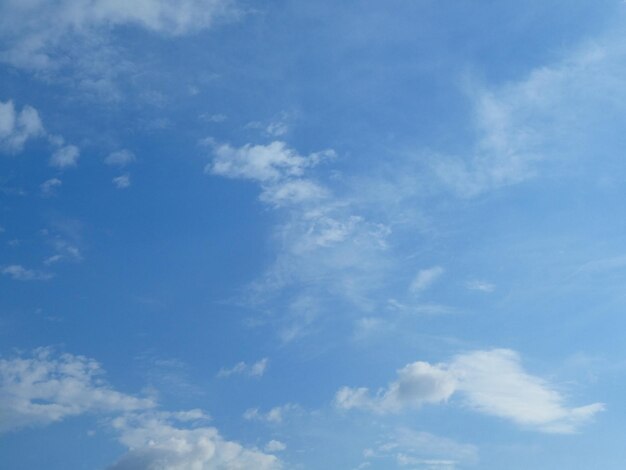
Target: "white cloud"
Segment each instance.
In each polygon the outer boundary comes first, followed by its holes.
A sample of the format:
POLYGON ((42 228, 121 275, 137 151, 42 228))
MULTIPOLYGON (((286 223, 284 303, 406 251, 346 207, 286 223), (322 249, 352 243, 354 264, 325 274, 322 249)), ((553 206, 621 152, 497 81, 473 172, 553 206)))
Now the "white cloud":
POLYGON ((125 189, 131 186, 131 182, 130 175, 128 174, 124 174, 117 177, 114 177, 112 181, 114 185, 117 189, 125 189))
POLYGON ((457 442, 452 439, 425 432, 419 432, 406 428, 398 428, 374 448, 367 448, 362 455, 369 461, 374 459, 385 461, 393 460, 398 466, 409 466, 413 468, 440 470, 453 470, 461 466, 474 465, 478 460, 478 450, 476 446, 457 442))
POLYGON ((50 159, 50 165, 62 169, 76 166, 78 159, 80 156, 80 151, 77 146, 73 145, 68 145, 63 147, 62 147, 54 152, 50 159))
POLYGON ((283 207, 303 204, 309 202, 315 202, 328 196, 327 190, 318 184, 308 179, 302 178, 306 171, 314 167, 324 160, 332 158, 336 155, 333 150, 328 150, 312 153, 307 156, 300 155, 297 151, 289 148, 284 142, 276 141, 266 145, 255 145, 247 144, 238 148, 233 147, 227 144, 216 144, 213 140, 209 139, 205 142, 213 146, 214 160, 205 167, 205 172, 234 179, 242 179, 256 182, 261 185, 262 191, 260 197, 262 201, 275 207, 283 207))
POLYGON ((433 366, 425 362, 416 362, 406 366, 398 371, 398 380, 390 384, 387 389, 381 390, 372 398, 367 388, 356 388, 342 387, 337 393, 335 399, 336 406, 342 409, 349 409, 356 408, 367 409, 377 413, 398 412, 405 408, 418 408, 426 404, 434 404, 447 401, 456 389, 456 379, 442 366, 433 366))
POLYGON ((431 268, 420 270, 415 277, 411 283, 409 290, 414 293, 418 293, 423 291, 429 288, 444 272, 443 268, 439 266, 436 266, 431 268))
POLYGON ((545 432, 564 433, 574 432, 579 426, 589 420, 598 412, 604 409, 604 405, 599 403, 573 408, 565 407, 563 396, 552 386, 541 378, 529 374, 523 370, 518 354, 510 350, 499 349, 488 351, 479 351, 459 356, 450 364, 450 371, 458 380, 458 390, 463 393, 465 401, 470 407, 480 412, 509 419, 521 425, 533 427, 545 432))
POLYGON ((136 158, 134 153, 127 149, 124 149, 110 153, 104 160, 107 165, 120 167, 124 167, 135 161, 136 158))
POLYGON ((99 363, 85 357, 68 354, 55 354, 49 348, 35 350, 31 356, 6 359, 0 357, 0 433, 30 426, 41 426, 60 421, 68 417, 89 413, 99 413, 115 416, 101 422, 116 433, 121 444, 128 448, 128 452, 108 468, 112 470, 149 470, 158 468, 172 470, 203 469, 246 470, 250 468, 262 470, 276 470, 281 468, 281 463, 276 457, 254 449, 248 449, 236 442, 225 440, 214 427, 199 426, 210 417, 198 409, 173 412, 155 411, 156 403, 152 398, 139 398, 116 391, 102 379, 104 373, 99 363))
POLYGON ((49 70, 63 63, 64 59, 63 53, 79 38, 84 42, 100 45, 104 41, 93 39, 106 34, 111 28, 125 25, 138 26, 145 29, 168 35, 181 35, 211 27, 216 19, 235 14, 234 2, 230 0, 181 0, 174 2, 167 0, 138 0, 131 2, 119 0, 63 0, 53 3, 40 0, 11 0, 0 4, 0 29, 4 47, 0 52, 0 60, 17 67, 38 70, 49 70))
POLYGON ((345 409, 359 408, 379 413, 399 412, 407 408, 417 408, 428 403, 435 404, 447 401, 454 393, 458 393, 467 406, 479 412, 508 419, 518 424, 544 432, 563 433, 574 432, 581 425, 588 421, 598 412, 604 409, 604 405, 599 403, 573 408, 565 406, 563 396, 552 386, 541 378, 529 374, 523 370, 519 356, 514 351, 503 349, 477 351, 457 356, 451 362, 434 366, 424 362, 416 362, 408 365, 398 371, 398 379, 374 395, 366 388, 356 388, 343 387, 336 394, 335 403, 338 408, 345 409))
POLYGON ((44 197, 51 197, 56 195, 56 190, 62 185, 62 181, 57 178, 51 178, 42 183, 40 187, 41 192, 44 197))
POLYGON ((479 291, 487 293, 492 293, 495 289, 495 285, 489 282, 481 280, 471 280, 466 283, 466 287, 470 290, 479 291))
MULTIPOLYGON (((468 84, 469 94, 474 103, 474 118, 476 129, 476 142, 465 155, 450 157, 438 155, 433 162, 434 170, 444 182, 463 196, 473 196, 486 191, 522 182, 542 172, 556 176, 571 172, 573 167, 584 166, 609 179, 615 178, 605 170, 612 165, 597 166, 597 149, 620 145, 620 131, 623 127, 626 96, 620 82, 625 72, 623 57, 626 50, 622 37, 624 22, 621 18, 610 31, 568 50, 555 62, 537 67, 521 79, 494 86, 480 86, 473 82, 468 84)), ((621 158, 617 155, 602 155, 605 162, 621 158)))
POLYGON ((265 449, 265 451, 270 453, 275 452, 280 452, 286 450, 287 446, 283 442, 276 440, 271 440, 266 444, 265 449))
POLYGON ((101 378, 103 371, 98 363, 85 357, 66 354, 55 356, 49 349, 37 349, 31 357, 6 359, 0 359, 0 414, 3 418, 0 422, 0 431, 6 431, 27 426, 44 425, 61 420, 68 417, 90 412, 123 412, 153 407, 155 403, 150 399, 133 397, 116 391, 106 384, 101 378))
POLYGON ((263 376, 266 370, 269 363, 269 358, 264 358, 254 363, 249 365, 244 362, 240 362, 231 368, 225 368, 221 369, 218 373, 218 377, 228 377, 232 375, 246 375, 252 377, 259 377, 263 376))
POLYGON ((266 413, 260 412, 258 408, 251 408, 245 411, 243 415, 244 419, 254 421, 261 421, 275 424, 282 423, 287 414, 301 410, 299 406, 293 403, 289 403, 284 405, 274 407, 267 412, 266 413))
POLYGON ((269 183, 293 177, 301 177, 306 169, 314 167, 323 160, 335 156, 334 152, 330 150, 313 153, 307 156, 302 156, 294 150, 287 147, 286 143, 279 141, 274 141, 267 145, 255 145, 247 144, 240 148, 236 148, 226 144, 213 145, 214 161, 206 167, 206 171, 217 175, 240 179, 246 179, 263 183, 269 183))
POLYGON ((0 272, 5 275, 10 277, 15 280, 22 281, 38 281, 49 280, 54 276, 52 274, 36 270, 27 269, 20 265, 10 265, 2 268, 0 272))
POLYGON ((12 101, 4 102, 0 101, 0 151, 13 154, 21 152, 27 140, 45 135, 45 131, 37 110, 30 106, 26 105, 18 113, 12 101))
POLYGON ((245 470, 249 469, 268 470, 276 470, 281 468, 280 461, 274 456, 252 449, 247 449, 238 443, 225 440, 214 427, 181 428, 175 421, 178 417, 159 414, 144 413, 136 415, 129 415, 115 419, 112 426, 120 433, 120 442, 130 449, 118 462, 107 468, 111 470, 143 470, 160 469, 175 470, 202 469, 245 470))

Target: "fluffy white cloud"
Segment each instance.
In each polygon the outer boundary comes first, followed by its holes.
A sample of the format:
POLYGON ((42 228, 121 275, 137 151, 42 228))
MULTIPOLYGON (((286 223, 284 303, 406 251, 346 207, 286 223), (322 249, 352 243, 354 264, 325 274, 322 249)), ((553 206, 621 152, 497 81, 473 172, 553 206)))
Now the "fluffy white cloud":
POLYGON ((299 177, 303 175, 305 170, 315 166, 325 159, 334 157, 335 153, 331 150, 313 153, 304 157, 281 141, 274 141, 267 145, 255 145, 247 144, 242 147, 236 148, 227 144, 213 145, 214 160, 206 168, 207 172, 232 178, 247 179, 263 183, 273 182, 292 177, 299 177))
POLYGON ((415 277, 412 282, 409 288, 411 292, 418 293, 427 289, 444 273, 444 269, 440 266, 437 266, 427 269, 420 270, 415 277))
POLYGON ((76 166, 78 159, 80 156, 80 150, 74 145, 67 145, 56 150, 52 155, 49 162, 51 166, 61 169, 67 168, 76 166))
POLYGON ((466 283, 466 287, 470 290, 479 291, 487 293, 492 293, 495 289, 495 285, 489 282, 481 280, 471 280, 466 283))
POLYGON ((345 386, 336 393, 335 402, 338 407, 343 409, 360 408, 367 409, 379 413, 398 412, 405 408, 418 408, 429 403, 439 403, 447 400, 455 390, 457 385, 454 377, 442 366, 433 366, 425 362, 416 362, 406 366, 398 371, 398 380, 390 384, 387 389, 379 391, 377 395, 372 397, 367 388, 361 388, 353 389, 345 386))
POLYGON ((268 452, 280 452, 286 450, 287 446, 283 442, 276 440, 271 440, 266 444, 265 449, 268 452))
POLYGON ((5 275, 15 280, 22 281, 36 281, 49 280, 54 276, 52 274, 36 270, 28 269, 20 265, 9 265, 2 268, 0 272, 5 275))
POLYGON ((244 362, 240 362, 231 368, 224 368, 219 371, 218 377, 228 377, 232 375, 246 375, 252 377, 259 377, 263 376, 266 370, 269 363, 269 358, 264 358, 252 364, 248 364, 244 362))
POLYGON ((247 449, 235 442, 225 440, 214 427, 205 427, 183 428, 176 423, 178 416, 144 413, 136 415, 129 415, 115 419, 112 426, 120 433, 120 442, 130 449, 121 459, 109 468, 109 470, 154 470, 158 469, 177 470, 195 469, 200 470, 245 470, 249 469, 272 470, 281 468, 280 461, 274 456, 252 449, 247 449))
POLYGON ((572 408, 565 406, 564 398, 555 388, 541 378, 529 374, 522 368, 520 358, 514 351, 503 349, 477 351, 457 356, 449 363, 433 365, 423 362, 416 362, 408 365, 398 371, 398 379, 372 396, 368 389, 343 387, 336 393, 335 405, 342 409, 360 408, 380 413, 398 412, 407 408, 416 408, 428 403, 440 403, 446 401, 455 393, 459 393, 467 406, 479 412, 511 420, 521 425, 545 432, 571 433, 605 407, 600 403, 572 408))
MULTIPOLYGON (((128 452, 108 468, 112 470, 153 470, 157 469, 178 470, 196 469, 217 470, 246 470, 252 468, 262 470, 276 470, 281 468, 280 459, 255 449, 248 449, 236 442, 225 440, 214 427, 200 426, 209 418, 199 409, 175 412, 155 411, 156 403, 152 398, 139 398, 116 391, 102 379, 103 371, 99 363, 85 357, 68 354, 55 355, 50 349, 37 349, 30 357, 0 358, 0 432, 6 432, 24 427, 45 425, 62 420, 67 417, 96 412, 118 417, 102 421, 116 433, 121 444, 128 448, 128 452)), ((271 445, 274 451, 281 450, 275 445, 271 445)))
MULTIPOLYGON (((131 2, 120 0, 63 0, 52 2, 41 0, 10 0, 0 3, 0 35, 3 39, 4 48, 0 50, 0 59, 18 67, 40 70, 50 69, 63 62, 63 49, 72 46, 72 39, 102 34, 114 26, 133 25, 160 33, 171 35, 181 35, 210 27, 218 17, 223 17, 234 13, 233 0, 136 0, 131 2)), ((91 41, 97 44, 103 41, 91 41)))
POLYGON ((30 106, 26 105, 18 112, 15 107, 12 101, 4 102, 0 101, 0 150, 9 153, 18 153, 22 150, 27 140, 45 135, 45 131, 37 110, 30 106))
POLYGON ((85 357, 66 354, 55 356, 49 349, 39 349, 30 357, 6 359, 0 359, 0 432, 27 426, 44 425, 69 417, 89 412, 123 412, 153 407, 155 403, 149 398, 138 398, 115 391, 101 379, 103 372, 98 363, 85 357))

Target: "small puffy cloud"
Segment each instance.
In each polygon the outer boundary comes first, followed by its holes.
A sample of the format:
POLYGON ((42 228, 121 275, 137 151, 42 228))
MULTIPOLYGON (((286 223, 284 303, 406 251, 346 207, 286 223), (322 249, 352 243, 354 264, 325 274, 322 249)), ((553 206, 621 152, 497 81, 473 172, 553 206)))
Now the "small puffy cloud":
POLYGON ((10 265, 2 268, 0 272, 5 275, 15 280, 20 281, 42 281, 51 279, 53 276, 52 274, 36 270, 27 269, 20 265, 10 265))
POLYGON ((271 453, 278 452, 286 450, 287 446, 283 442, 276 440, 271 440, 266 444, 265 449, 265 451, 271 453))
POLYGON ((63 147, 62 147, 54 152, 50 159, 50 165, 57 168, 62 169, 76 166, 78 159, 80 156, 80 151, 78 147, 74 145, 68 145, 63 147))
POLYGON ((245 411, 243 415, 244 419, 252 421, 261 421, 263 422, 277 424, 282 422, 287 414, 300 410, 299 406, 293 403, 289 403, 284 405, 278 406, 271 409, 267 413, 260 412, 258 408, 251 408, 245 411))
POLYGON ((242 179, 256 182, 261 185, 262 191, 260 200, 275 207, 281 207, 316 201, 328 197, 328 191, 316 183, 303 177, 306 171, 314 167, 324 160, 335 156, 334 151, 328 150, 312 153, 306 156, 300 154, 287 146, 284 142, 276 141, 266 145, 254 145, 248 144, 238 148, 225 144, 217 144, 210 139, 206 142, 213 146, 214 160, 205 167, 205 172, 234 179, 242 179))
POLYGON ((417 274, 414 279, 411 283, 409 288, 411 292, 416 293, 422 292, 427 289, 444 273, 444 269, 440 266, 436 266, 431 268, 420 270, 417 274))
POLYGON ((0 101, 0 151, 13 154, 21 152, 27 140, 45 135, 45 131, 37 110, 31 106, 25 105, 18 113, 12 101, 4 102, 0 101))
POLYGON ((129 187, 130 187, 131 183, 130 175, 128 174, 124 174, 117 177, 114 177, 112 181, 114 185, 117 189, 125 189, 129 187))
POLYGON ((248 364, 244 362, 239 362, 234 366, 230 368, 222 368, 218 373, 218 377, 223 378, 228 377, 234 375, 246 375, 252 377, 259 377, 263 376, 269 363, 269 358, 264 358, 252 364, 248 364))
POLYGON ((380 390, 375 396, 371 396, 367 388, 355 388, 343 387, 337 393, 335 399, 336 406, 342 409, 360 408, 369 410, 378 413, 398 412, 405 408, 418 408, 429 403, 434 404, 447 401, 456 389, 456 380, 445 368, 438 366, 433 366, 425 362, 416 362, 406 366, 398 371, 398 380, 392 383, 384 390, 380 390))
POLYGON ((214 427, 205 427, 183 428, 177 422, 179 417, 160 413, 141 413, 117 418, 113 422, 113 426, 120 434, 120 442, 130 450, 113 465, 109 466, 107 470, 145 470, 158 469, 176 470, 199 469, 242 469, 276 470, 281 468, 280 462, 276 457, 257 450, 247 449, 237 442, 225 440, 214 427))
POLYGON ((111 153, 104 159, 104 163, 110 166, 124 167, 135 161, 136 157, 135 157, 134 153, 126 149, 122 149, 111 153))
POLYGON ((149 408, 155 405, 151 399, 133 397, 116 391, 102 380, 103 371, 98 363, 85 357, 68 354, 54 355, 49 349, 38 349, 31 356, 5 359, 0 357, 0 431, 6 431, 28 426, 43 425, 58 421, 70 416, 74 416, 89 412, 124 412, 149 408))
POLYGON ((544 432, 559 433, 570 433, 589 420, 598 412, 604 410, 604 404, 598 403, 574 408, 566 407, 563 396, 552 386, 541 378, 529 374, 522 368, 520 358, 514 351, 503 349, 477 351, 457 356, 450 362, 433 366, 424 362, 416 362, 408 365, 398 371, 398 379, 385 388, 372 395, 367 388, 342 387, 335 396, 335 405, 341 409, 359 408, 379 413, 399 412, 407 408, 417 408, 428 403, 434 404, 445 402, 454 394, 459 394, 467 406, 479 412, 508 419, 518 424, 544 432))
POLYGON ((57 178, 51 178, 42 183, 40 187, 41 192, 44 197, 51 197, 56 195, 56 190, 62 185, 62 181, 57 178))
POLYGON ((215 159, 206 167, 206 171, 217 175, 240 179, 246 179, 264 183, 272 182, 291 177, 297 177, 302 176, 305 170, 314 166, 324 159, 334 156, 334 152, 330 150, 313 153, 307 156, 301 155, 281 141, 275 141, 267 145, 255 145, 247 144, 237 149, 227 144, 215 145, 213 151, 215 159))

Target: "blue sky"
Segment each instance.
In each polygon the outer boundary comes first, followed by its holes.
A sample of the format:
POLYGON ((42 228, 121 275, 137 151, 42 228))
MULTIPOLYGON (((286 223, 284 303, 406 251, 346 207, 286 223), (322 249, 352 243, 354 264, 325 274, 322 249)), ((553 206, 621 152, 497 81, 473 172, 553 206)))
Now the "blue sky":
POLYGON ((116 0, 0 1, 0 464, 16 470, 341 469, 622 469, 626 359, 623 281, 626 270, 626 161, 623 156, 626 122, 626 5, 619 1, 376 1, 116 0))

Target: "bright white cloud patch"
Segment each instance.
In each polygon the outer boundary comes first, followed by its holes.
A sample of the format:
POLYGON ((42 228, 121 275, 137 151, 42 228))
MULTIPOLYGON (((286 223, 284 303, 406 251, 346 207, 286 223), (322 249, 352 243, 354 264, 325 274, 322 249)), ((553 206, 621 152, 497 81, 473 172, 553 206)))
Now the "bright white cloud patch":
POLYGON ((266 370, 269 363, 269 358, 264 358, 252 364, 248 364, 244 362, 240 362, 231 368, 224 368, 219 371, 218 377, 228 377, 232 375, 246 375, 252 377, 259 377, 263 376, 266 370))
POLYGON ((214 427, 195 427, 190 429, 181 427, 172 419, 159 414, 146 413, 117 418, 113 423, 114 428, 120 433, 120 442, 130 449, 117 463, 109 467, 109 470, 186 470, 190 469, 241 470, 253 469, 264 470, 275 470, 281 468, 280 462, 276 457, 257 450, 250 450, 235 442, 225 440, 214 427))
POLYGON ((22 151, 27 140, 45 135, 45 131, 37 110, 30 106, 26 105, 20 111, 16 110, 15 106, 12 101, 4 102, 0 101, 0 151, 13 154, 22 151))
POLYGON ((342 409, 360 408, 379 413, 398 412, 406 408, 416 408, 429 403, 435 404, 445 402, 455 393, 460 394, 465 404, 476 411, 511 420, 521 425, 545 432, 562 433, 574 432, 581 425, 588 421, 598 412, 604 409, 604 404, 598 403, 574 408, 566 407, 563 396, 552 386, 541 378, 529 374, 523 370, 519 356, 513 351, 504 349, 486 350, 456 356, 451 362, 434 366, 424 362, 416 362, 408 365, 398 371, 398 379, 387 387, 372 395, 367 388, 354 388, 344 387, 337 392, 335 399, 336 406, 342 409))
POLYGON ((1 269, 1 273, 15 280, 22 281, 40 281, 52 279, 53 275, 42 271, 28 269, 20 265, 10 265, 1 269))
POLYGON ((50 159, 50 165, 57 168, 62 169, 70 167, 75 167, 80 156, 80 151, 77 146, 73 145, 68 145, 63 147, 62 147, 54 152, 50 159))
POLYGON ((123 412, 149 408, 156 404, 150 399, 133 397, 116 391, 102 380, 103 371, 98 363, 85 357, 68 354, 56 356, 48 349, 38 349, 32 356, 23 358, 0 359, 0 431, 6 431, 27 426, 50 424, 68 417, 90 412, 123 412))
POLYGON ((331 150, 313 153, 307 156, 302 155, 287 146, 284 142, 275 141, 267 145, 254 145, 248 144, 238 149, 227 144, 213 145, 214 160, 204 169, 210 173, 231 178, 251 180, 260 183, 262 188, 261 200, 276 207, 286 206, 292 204, 299 204, 324 198, 327 194, 326 190, 311 180, 302 178, 306 170, 314 167, 324 160, 334 157, 335 153, 331 150))

